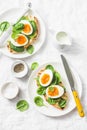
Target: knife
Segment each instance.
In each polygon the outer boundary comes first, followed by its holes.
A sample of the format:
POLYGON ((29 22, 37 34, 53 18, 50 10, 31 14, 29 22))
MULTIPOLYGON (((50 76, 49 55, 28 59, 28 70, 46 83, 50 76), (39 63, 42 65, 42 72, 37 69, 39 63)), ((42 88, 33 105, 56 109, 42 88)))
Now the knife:
POLYGON ((75 89, 74 84, 74 80, 69 66, 66 59, 62 54, 61 57, 65 70, 69 83, 73 94, 76 105, 78 112, 80 116, 80 117, 84 117, 85 113, 84 115, 84 111, 81 103, 77 92, 75 89))
MULTIPOLYGON (((0 38, 0 48, 5 46, 5 43, 10 35, 11 35, 12 31, 12 26, 14 25, 11 25, 7 31, 3 32, 3 33, 0 38)), ((31 5, 30 1, 27 5, 28 7, 23 13, 20 17, 20 18, 17 19, 15 23, 19 21, 23 15, 24 16, 27 12, 28 14, 29 10, 31 10, 32 3, 31 5)))

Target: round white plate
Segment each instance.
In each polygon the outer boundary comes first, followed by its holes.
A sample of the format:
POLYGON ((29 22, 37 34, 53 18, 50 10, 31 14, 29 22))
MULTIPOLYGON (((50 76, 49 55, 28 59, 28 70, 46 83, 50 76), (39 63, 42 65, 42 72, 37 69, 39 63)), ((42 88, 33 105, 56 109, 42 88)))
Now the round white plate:
MULTIPOLYGON (((43 44, 45 40, 46 31, 45 30, 45 26, 43 21, 40 16, 35 12, 37 11, 32 10, 31 15, 33 15, 37 17, 39 21, 40 25, 40 35, 38 39, 37 39, 33 45, 34 46, 34 50, 33 54, 29 54, 28 52, 24 52, 19 54, 13 54, 8 51, 7 47, 1 48, 0 49, 1 52, 7 56, 13 58, 25 58, 30 56, 34 54, 40 49, 43 44)), ((0 15, 0 22, 5 21, 9 21, 11 23, 15 23, 16 19, 21 18, 19 17, 23 14, 24 10, 20 8, 13 8, 11 9, 10 9, 6 11, 0 15)))
MULTIPOLYGON (((29 79, 28 86, 28 90, 29 98, 31 102, 37 110, 43 114, 44 114, 48 116, 54 116, 52 117, 62 116, 70 112, 76 107, 74 99, 72 93, 67 77, 63 66, 62 62, 57 62, 59 63, 55 62, 50 62, 46 63, 42 65, 36 70, 33 72, 32 73, 29 79), (50 64, 54 66, 55 70, 57 70, 61 75, 63 83, 66 88, 67 94, 68 92, 68 102, 67 107, 63 110, 61 110, 57 109, 50 105, 45 101, 43 95, 42 97, 44 101, 44 103, 45 103, 47 107, 43 106, 44 107, 39 107, 35 105, 34 101, 34 97, 37 96, 36 90, 37 92, 37 86, 35 80, 36 77, 39 70, 47 65, 48 64, 50 64)), ((82 91, 82 87, 80 79, 76 71, 71 67, 71 72, 72 70, 73 77, 75 81, 75 87, 78 92, 78 93, 81 98, 82 91)))

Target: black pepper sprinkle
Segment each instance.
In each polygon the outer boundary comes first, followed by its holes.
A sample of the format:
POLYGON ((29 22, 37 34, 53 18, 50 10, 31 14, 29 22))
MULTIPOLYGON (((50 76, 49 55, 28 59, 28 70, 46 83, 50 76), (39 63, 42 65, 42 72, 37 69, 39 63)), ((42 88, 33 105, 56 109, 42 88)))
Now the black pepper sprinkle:
POLYGON ((24 66, 21 62, 20 64, 15 65, 14 70, 14 72, 18 73, 24 70, 24 66))

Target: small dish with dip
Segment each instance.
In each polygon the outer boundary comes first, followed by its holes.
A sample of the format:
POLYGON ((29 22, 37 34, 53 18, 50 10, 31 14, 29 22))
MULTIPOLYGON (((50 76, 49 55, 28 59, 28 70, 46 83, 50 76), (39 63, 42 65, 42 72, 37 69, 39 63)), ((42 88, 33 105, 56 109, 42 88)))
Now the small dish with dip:
POLYGON ((70 48, 69 47, 72 45, 72 41, 71 38, 68 33, 67 33, 63 31, 59 32, 57 32, 55 36, 56 38, 56 46, 62 50, 66 50, 70 48))
POLYGON ((29 67, 28 67, 27 63, 23 62, 25 61, 20 60, 16 60, 12 65, 12 66, 11 70, 14 77, 18 78, 22 78, 27 75, 29 71, 29 67))

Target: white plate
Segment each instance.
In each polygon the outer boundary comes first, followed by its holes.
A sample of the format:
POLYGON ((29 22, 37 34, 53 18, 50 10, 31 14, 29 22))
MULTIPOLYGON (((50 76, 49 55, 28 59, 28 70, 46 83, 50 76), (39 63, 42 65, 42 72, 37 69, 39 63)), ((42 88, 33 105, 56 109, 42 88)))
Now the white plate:
MULTIPOLYGON (((1 48, 0 47, 0 51, 4 54, 9 57, 16 58, 25 58, 30 56, 34 54, 40 49, 43 44, 45 40, 46 31, 45 30, 45 26, 42 19, 41 18, 36 12, 37 11, 32 10, 32 15, 36 16, 38 18, 40 25, 40 34, 39 38, 35 41, 35 44, 33 44, 34 48, 34 50, 33 54, 28 54, 30 53, 25 52, 18 54, 13 54, 8 51, 7 47, 1 48)), ((9 21, 10 23, 14 23, 18 17, 19 19, 22 13, 23 15, 24 10, 20 8, 13 8, 11 9, 10 9, 6 11, 2 14, 0 16, 0 22, 5 21, 9 21)))
MULTIPOLYGON (((62 62, 57 62, 59 63, 55 62, 50 62, 46 63, 42 65, 36 70, 33 72, 32 73, 29 79, 28 85, 28 89, 29 97, 31 102, 37 110, 43 114, 48 115, 46 116, 51 116, 55 117, 64 115, 70 112, 76 107, 74 99, 72 93, 67 77, 63 66, 62 62), (68 93, 68 98, 69 98, 67 106, 64 110, 59 110, 50 105, 45 101, 43 95, 42 97, 47 107, 43 106, 44 107, 39 107, 35 105, 34 101, 34 97, 37 96, 36 89, 37 91, 37 86, 35 81, 35 77, 37 76, 38 71, 42 68, 48 64, 50 64, 54 66, 54 67, 61 75, 64 86, 65 86, 68 93)), ((76 71, 71 67, 71 69, 75 82, 75 87, 78 92, 78 93, 81 98, 82 91, 82 87, 80 79, 76 71)))

